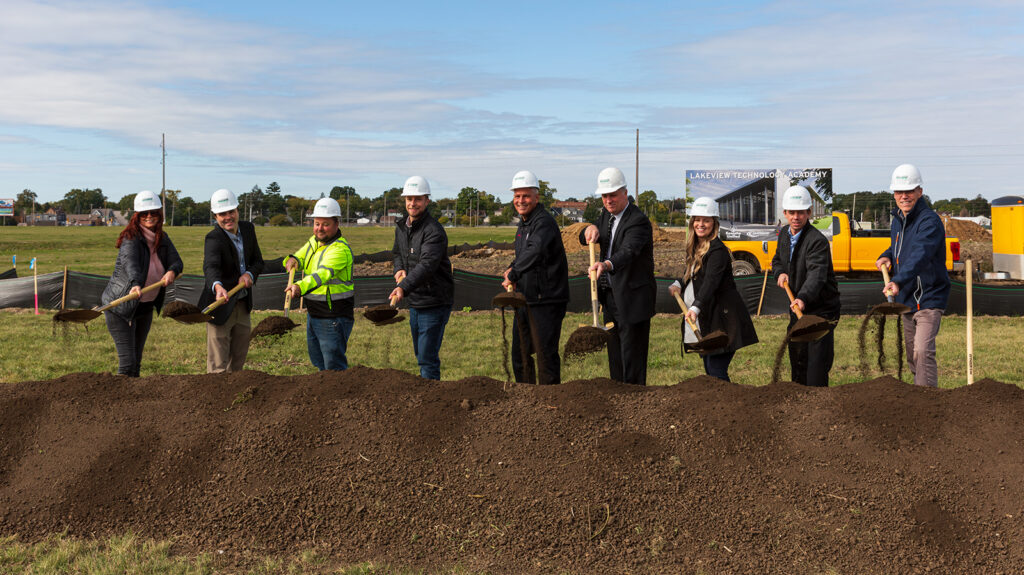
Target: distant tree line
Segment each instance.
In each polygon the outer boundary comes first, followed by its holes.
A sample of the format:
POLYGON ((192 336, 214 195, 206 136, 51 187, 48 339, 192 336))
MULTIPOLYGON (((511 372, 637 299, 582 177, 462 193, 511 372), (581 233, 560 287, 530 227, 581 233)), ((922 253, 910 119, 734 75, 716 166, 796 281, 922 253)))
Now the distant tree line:
MULTIPOLYGON (((891 211, 896 208, 892 191, 861 191, 856 193, 846 194, 834 194, 832 201, 833 210, 851 212, 857 220, 873 222, 880 226, 888 226, 891 221, 891 211)), ((974 199, 960 198, 945 199, 932 202, 926 193, 923 197, 935 211, 952 216, 991 216, 991 204, 979 194, 974 199)))
MULTIPOLYGON (((430 214, 445 226, 509 225, 517 215, 511 201, 503 202, 488 192, 471 187, 463 187, 455 198, 433 198, 429 208, 430 214)), ((239 208, 242 219, 261 225, 285 226, 302 224, 317 200, 285 194, 277 182, 272 182, 264 188, 256 184, 247 192, 238 194, 239 208)), ((85 214, 96 208, 118 209, 126 218, 131 216, 135 193, 125 195, 115 202, 108 199, 102 189, 76 188, 66 193, 60 201, 38 203, 38 195, 29 188, 18 194, 15 204, 15 215, 42 213, 52 208, 63 210, 65 214, 85 214)), ((401 196, 402 187, 390 188, 375 196, 361 196, 353 186, 335 186, 319 197, 331 197, 339 202, 344 223, 354 223, 361 217, 377 222, 389 216, 398 217, 404 215, 404 200, 401 196)), ((198 201, 179 190, 165 190, 165 217, 168 225, 209 225, 212 221, 209 200, 198 201)), ((638 196, 637 206, 654 221, 664 225, 685 225, 686 200, 682 198, 659 200, 654 190, 645 190, 638 196)), ((564 201, 585 203, 584 220, 596 223, 602 206, 601 198, 590 195, 581 200, 571 197, 564 201)), ((549 210, 556 201, 557 189, 540 179, 540 202, 549 210)))

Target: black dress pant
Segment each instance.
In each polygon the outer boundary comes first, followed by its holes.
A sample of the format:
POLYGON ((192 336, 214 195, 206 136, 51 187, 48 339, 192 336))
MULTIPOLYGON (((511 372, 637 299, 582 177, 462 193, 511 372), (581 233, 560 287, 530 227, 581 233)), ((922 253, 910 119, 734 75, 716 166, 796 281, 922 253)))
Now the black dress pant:
POLYGON ((130 322, 108 311, 104 313, 107 326, 116 347, 119 365, 117 374, 135 377, 139 377, 143 349, 153 321, 154 302, 143 302, 138 305, 134 316, 130 322))
POLYGON ((511 359, 515 380, 523 383, 560 384, 560 368, 559 343, 563 321, 566 311, 566 303, 530 305, 515 310, 511 351, 511 359), (535 370, 533 354, 537 355, 538 369, 535 370))
MULTIPOLYGON (((829 375, 834 359, 834 338, 835 320, 830 320, 831 327, 825 336, 815 341, 809 342, 789 342, 788 347, 791 369, 791 377, 792 381, 806 386, 829 387, 829 375)), ((790 314, 790 330, 797 320, 795 314, 790 314)))
POLYGON ((646 385, 646 375, 651 321, 649 319, 636 323, 630 324, 619 321, 617 315, 618 311, 612 291, 610 289, 605 292, 604 323, 614 322, 615 326, 611 331, 608 346, 609 370, 611 379, 627 383, 639 385, 646 385))

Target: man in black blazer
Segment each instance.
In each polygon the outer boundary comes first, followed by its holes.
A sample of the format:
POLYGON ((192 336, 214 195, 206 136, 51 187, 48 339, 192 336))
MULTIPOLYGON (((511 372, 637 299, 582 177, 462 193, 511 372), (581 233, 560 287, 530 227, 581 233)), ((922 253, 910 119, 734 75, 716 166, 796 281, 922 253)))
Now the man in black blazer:
POLYGON ((216 219, 216 225, 205 237, 203 266, 205 281, 198 306, 204 308, 218 299, 227 299, 227 292, 239 284, 245 287, 212 312, 213 318, 207 325, 208 373, 239 371, 243 368, 248 350, 251 328, 250 314, 253 304, 251 288, 265 266, 252 223, 239 221, 238 202, 234 194, 227 189, 219 189, 211 197, 211 209, 216 219))
MULTIPOLYGON (((827 387, 834 358, 834 330, 840 316, 840 299, 831 256, 831 247, 827 238, 808 221, 812 204, 809 191, 801 186, 792 186, 783 194, 782 205, 784 214, 790 225, 780 230, 776 251, 771 267, 779 287, 787 283, 796 296, 792 306, 805 313, 828 319, 831 327, 826 335, 814 342, 789 342, 789 351, 792 381, 809 386, 827 387)), ((791 307, 789 328, 795 324, 797 318, 791 307)))
POLYGON ((601 258, 589 270, 598 274, 598 297, 604 308, 604 320, 615 324, 610 336, 608 350, 610 377, 615 380, 645 386, 651 318, 655 314, 656 285, 654 271, 652 226, 648 218, 630 201, 623 173, 618 168, 605 168, 599 175, 596 194, 601 196, 604 207, 596 225, 590 225, 580 233, 580 244, 597 242, 600 246, 601 258))

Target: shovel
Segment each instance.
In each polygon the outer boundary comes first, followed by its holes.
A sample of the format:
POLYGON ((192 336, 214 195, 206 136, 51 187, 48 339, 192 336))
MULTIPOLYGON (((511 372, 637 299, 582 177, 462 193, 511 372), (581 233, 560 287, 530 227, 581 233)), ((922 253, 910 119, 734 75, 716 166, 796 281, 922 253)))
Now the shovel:
POLYGON ((228 301, 244 287, 244 284, 240 283, 226 293, 226 298, 216 300, 201 311, 197 313, 190 313, 177 316, 172 319, 187 324, 206 323, 212 320, 213 317, 210 312, 228 301))
POLYGON ((402 320, 402 318, 396 318, 398 311, 396 307, 396 297, 392 297, 389 304, 382 304, 366 310, 363 314, 365 318, 377 325, 388 325, 402 320))
POLYGON ((794 342, 806 342, 815 341, 825 336, 828 332, 830 328, 829 321, 819 316, 811 315, 805 315, 794 305, 795 297, 790 288, 787 281, 783 285, 791 303, 791 308, 798 318, 797 321, 787 335, 788 340, 794 342))
POLYGON ((129 293, 129 294, 114 300, 104 306, 91 309, 62 310, 56 313, 53 319, 54 321, 63 322, 85 323, 99 316, 104 312, 123 303, 139 298, 143 294, 164 287, 165 283, 161 280, 141 289, 138 294, 129 293))
MULTIPOLYGON (((581 356, 585 354, 600 351, 607 343, 609 330, 615 325, 611 322, 603 326, 599 323, 598 316, 599 307, 597 283, 597 277, 595 272, 590 272, 590 281, 593 324, 588 326, 583 324, 569 336, 565 344, 565 356, 581 356)), ((596 262, 596 256, 594 243, 589 243, 591 267, 596 262)))
MULTIPOLYGON (((700 353, 708 352, 724 348, 728 343, 728 336, 724 331, 720 330, 714 331, 705 337, 702 337, 698 326, 686 315, 687 309, 685 303, 677 292, 674 296, 679 306, 683 313, 686 323, 697 337, 698 341, 694 344, 687 344, 685 347, 687 351, 692 351, 700 353)), ((685 329, 682 325, 680 329, 685 329)))
MULTIPOLYGON (((894 298, 891 294, 886 294, 887 302, 877 305, 872 308, 872 312, 887 315, 899 315, 911 311, 909 307, 903 304, 894 302, 894 298)), ((890 278, 887 266, 881 268, 885 286, 890 282, 890 278)))
POLYGON ((492 305, 495 307, 507 307, 518 308, 526 306, 527 304, 525 297, 522 293, 516 292, 513 289, 512 285, 508 285, 506 292, 498 293, 492 300, 492 305))

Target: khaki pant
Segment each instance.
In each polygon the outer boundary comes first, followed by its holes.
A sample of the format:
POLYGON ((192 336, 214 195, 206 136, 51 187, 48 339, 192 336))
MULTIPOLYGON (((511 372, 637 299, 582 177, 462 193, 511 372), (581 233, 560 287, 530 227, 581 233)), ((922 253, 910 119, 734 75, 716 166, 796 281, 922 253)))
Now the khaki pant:
POLYGON ((241 303, 235 305, 234 309, 225 324, 219 326, 212 323, 207 323, 207 344, 208 350, 207 373, 215 373, 241 371, 245 363, 249 345, 251 328, 250 315, 241 303))
POLYGON ((935 342, 941 322, 942 310, 936 309, 923 309, 918 311, 902 314, 905 347, 907 359, 914 378, 915 385, 921 386, 938 387, 938 374, 935 342))

